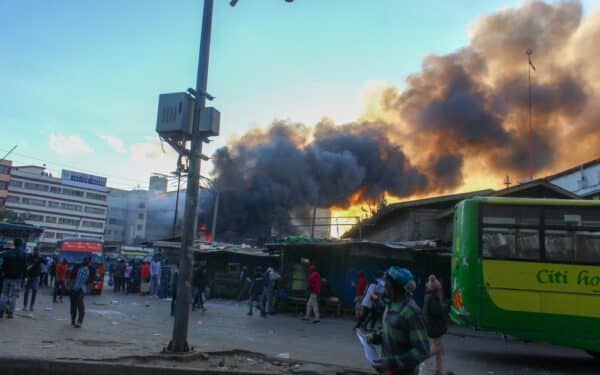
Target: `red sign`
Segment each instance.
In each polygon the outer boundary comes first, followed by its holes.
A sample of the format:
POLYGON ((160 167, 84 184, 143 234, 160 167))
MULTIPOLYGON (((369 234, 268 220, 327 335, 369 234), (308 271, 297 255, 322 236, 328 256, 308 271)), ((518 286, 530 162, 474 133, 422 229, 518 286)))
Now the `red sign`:
POLYGON ((61 250, 64 251, 76 251, 81 252, 98 253, 102 253, 103 249, 103 244, 99 242, 75 241, 66 241, 62 243, 61 250))

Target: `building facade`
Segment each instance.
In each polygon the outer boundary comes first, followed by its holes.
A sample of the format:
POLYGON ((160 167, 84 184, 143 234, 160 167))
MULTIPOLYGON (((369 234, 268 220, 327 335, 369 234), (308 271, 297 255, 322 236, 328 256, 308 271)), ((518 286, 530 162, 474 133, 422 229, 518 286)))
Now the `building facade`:
POLYGON ((153 193, 163 193, 167 192, 168 180, 165 176, 154 175, 150 177, 149 182, 149 191, 153 193))
POLYGON ((45 171, 45 167, 33 166, 13 166, 10 171, 10 179, 5 207, 15 212, 28 223, 40 226, 45 230, 40 240, 40 247, 52 249, 56 242, 66 238, 89 238, 103 240, 106 221, 108 189, 106 187, 106 178, 67 170, 63 170, 60 178, 54 177, 45 171))
POLYGON ((11 160, 0 160, 0 208, 5 208, 6 198, 8 194, 8 187, 10 180, 10 172, 12 164, 11 160))
POLYGON ((137 190, 127 191, 118 189, 110 188, 107 201, 108 211, 105 232, 105 242, 114 246, 125 245, 130 245, 143 242, 146 238, 147 203, 149 195, 148 191, 142 190, 137 190))

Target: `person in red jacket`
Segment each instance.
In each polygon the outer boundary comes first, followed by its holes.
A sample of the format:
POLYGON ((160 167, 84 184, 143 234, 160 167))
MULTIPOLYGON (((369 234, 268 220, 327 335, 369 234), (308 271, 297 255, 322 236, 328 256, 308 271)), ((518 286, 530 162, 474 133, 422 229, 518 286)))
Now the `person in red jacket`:
POLYGON ((356 291, 356 295, 354 300, 355 304, 355 311, 356 319, 359 319, 362 313, 362 302, 367 286, 367 280, 364 271, 358 269, 357 273, 358 279, 355 285, 356 291))
POLYGON ((310 294, 309 298, 306 305, 306 312, 304 320, 310 320, 310 313, 312 309, 314 316, 313 323, 319 323, 320 321, 318 301, 318 297, 320 293, 321 285, 321 277, 317 270, 316 266, 312 265, 309 268, 311 273, 307 279, 307 289, 309 290, 310 294))

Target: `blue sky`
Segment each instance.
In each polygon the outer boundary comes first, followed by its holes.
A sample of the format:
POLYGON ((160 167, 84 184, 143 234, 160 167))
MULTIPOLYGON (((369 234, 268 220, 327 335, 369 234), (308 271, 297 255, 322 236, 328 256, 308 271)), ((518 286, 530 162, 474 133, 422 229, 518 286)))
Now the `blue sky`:
MULTIPOLYGON (((126 188, 144 187, 151 172, 167 172, 174 169, 175 157, 171 151, 163 156, 154 131, 158 93, 184 90, 195 85, 202 6, 201 0, 54 1, 0 0, 0 126, 2 130, 0 151, 19 145, 12 159, 19 164, 46 162, 50 170, 57 172, 64 167, 94 172, 108 177, 109 185, 126 188)), ((252 127, 268 125, 275 118, 296 120, 311 125, 325 116, 338 122, 351 121, 361 113, 364 89, 376 81, 401 87, 408 74, 419 71, 422 58, 430 53, 444 54, 469 43, 468 28, 480 17, 497 10, 518 5, 521 1, 432 1, 411 2, 395 0, 297 0, 290 5, 280 0, 241 0, 236 8, 230 8, 227 0, 216 0, 208 91, 218 98, 212 103, 221 111, 221 136, 204 149, 207 154, 252 127)), ((598 7, 595 2, 584 2, 586 11, 598 7)), ((205 163, 202 174, 208 174, 209 164, 205 163)))

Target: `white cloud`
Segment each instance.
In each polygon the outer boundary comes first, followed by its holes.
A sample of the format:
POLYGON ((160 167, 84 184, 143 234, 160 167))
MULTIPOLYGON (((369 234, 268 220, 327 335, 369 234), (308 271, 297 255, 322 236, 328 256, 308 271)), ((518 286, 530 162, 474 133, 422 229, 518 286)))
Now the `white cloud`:
POLYGON ((66 135, 58 133, 51 133, 49 140, 49 146, 51 150, 62 156, 68 156, 78 154, 82 154, 93 153, 94 151, 91 147, 81 136, 77 135, 66 135))
POLYGON ((99 135, 99 137, 105 141, 111 148, 120 153, 126 153, 127 151, 126 147, 124 146, 124 142, 120 138, 110 135, 99 135))

